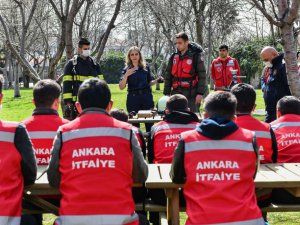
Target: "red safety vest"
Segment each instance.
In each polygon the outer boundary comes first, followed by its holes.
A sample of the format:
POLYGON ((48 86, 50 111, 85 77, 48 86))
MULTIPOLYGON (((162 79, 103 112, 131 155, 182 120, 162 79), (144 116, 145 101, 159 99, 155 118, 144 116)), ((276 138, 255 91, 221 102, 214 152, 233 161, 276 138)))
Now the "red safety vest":
POLYGON ((292 114, 287 114, 283 116, 282 116, 276 120, 271 123, 272 128, 274 131, 276 137, 278 148, 278 163, 299 163, 300 161, 300 116, 292 114))
POLYGON ((185 145, 184 166, 187 179, 184 188, 184 194, 186 199, 188 219, 186 224, 190 225, 203 224, 216 224, 220 223, 228 225, 233 224, 246 225, 262 225, 264 224, 259 207, 257 205, 255 192, 254 177, 256 170, 256 161, 257 157, 253 147, 253 132, 241 128, 221 140, 212 140, 202 135, 195 130, 182 133, 185 145))
POLYGON ((260 155, 260 162, 261 164, 270 163, 274 163, 272 159, 273 151, 272 146, 272 142, 270 130, 271 129, 270 125, 264 122, 262 122, 256 119, 249 115, 245 115, 241 116, 238 116, 235 121, 235 122, 239 127, 250 130, 255 132, 259 151, 260 155))
MULTIPOLYGON (((232 79, 232 74, 231 70, 234 69, 238 70, 237 72, 237 76, 240 76, 240 68, 238 63, 236 59, 229 56, 226 60, 221 60, 220 56, 212 62, 211 67, 211 74, 212 78, 214 81, 215 89, 218 90, 223 90, 226 88, 228 88, 231 83, 232 79)), ((240 78, 237 78, 237 82, 242 83, 241 82, 240 78)))
POLYGON ((193 58, 187 57, 185 57, 181 59, 180 58, 179 54, 175 53, 173 57, 173 61, 171 73, 174 78, 173 79, 172 85, 173 89, 175 89, 179 87, 185 88, 194 87, 198 82, 198 78, 195 74, 195 72, 193 68, 193 58))
POLYGON ((195 129, 198 123, 197 122, 193 122, 188 124, 182 124, 170 123, 163 121, 161 121, 153 126, 151 132, 151 136, 154 141, 153 146, 154 154, 154 158, 153 163, 172 163, 175 148, 180 138, 180 134, 185 131, 195 129))
POLYGON ((133 126, 132 129, 135 135, 136 136, 139 143, 141 147, 145 144, 144 143, 142 139, 144 137, 141 137, 139 132, 139 128, 133 126))
POLYGON ((133 183, 132 175, 133 161, 133 157, 131 147, 132 126, 103 114, 84 114, 71 122, 61 127, 62 137, 62 148, 60 154, 60 169, 61 177, 60 190, 62 194, 60 209, 60 220, 64 220, 65 224, 87 224, 91 225, 96 224, 100 221, 104 224, 126 224, 138 225, 138 215, 134 213, 135 207, 131 192, 133 183))
POLYGON ((48 165, 50 158, 50 152, 52 147, 53 141, 57 133, 57 131, 60 126, 69 122, 68 120, 63 119, 56 115, 33 115, 22 122, 25 124, 34 147, 36 159, 38 165, 48 165))
POLYGON ((16 129, 19 123, 8 122, 4 121, 0 121, 0 186, 0 224, 11 225, 15 225, 20 223, 21 210, 21 206, 24 183, 21 167, 21 162, 22 158, 18 150, 16 149, 14 141, 16 129))

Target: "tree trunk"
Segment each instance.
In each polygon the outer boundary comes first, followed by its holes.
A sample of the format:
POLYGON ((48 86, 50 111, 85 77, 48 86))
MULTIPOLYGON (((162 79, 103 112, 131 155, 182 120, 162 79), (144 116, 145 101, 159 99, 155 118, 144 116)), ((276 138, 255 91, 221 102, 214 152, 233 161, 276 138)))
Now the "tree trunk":
POLYGON ((299 98, 300 96, 300 78, 298 74, 297 63, 295 47, 295 43, 293 31, 293 25, 291 25, 285 24, 281 29, 282 34, 283 44, 285 55, 286 68, 288 76, 287 75, 288 81, 292 95, 293 95, 299 98))
POLYGON ((19 78, 19 66, 18 64, 14 64, 15 71, 15 75, 14 90, 14 97, 16 98, 21 97, 20 91, 19 78))

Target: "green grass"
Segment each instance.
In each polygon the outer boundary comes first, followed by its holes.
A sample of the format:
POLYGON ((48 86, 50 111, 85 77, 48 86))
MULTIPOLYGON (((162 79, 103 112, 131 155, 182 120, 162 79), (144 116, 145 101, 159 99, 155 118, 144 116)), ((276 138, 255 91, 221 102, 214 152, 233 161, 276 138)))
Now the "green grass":
MULTIPOLYGON (((26 118, 30 116, 34 107, 32 103, 32 89, 21 89, 21 98, 13 98, 13 90, 5 90, 4 93, 3 105, 3 109, 0 113, 0 118, 4 120, 21 121, 26 118)), ((269 213, 268 215, 269 221, 271 225, 289 225, 300 224, 300 213, 269 213)), ((114 108, 119 108, 126 109, 126 90, 120 91, 117 85, 110 85, 111 90, 112 94, 112 98, 114 102, 114 108)), ((264 109, 264 102, 262 96, 262 92, 259 90, 257 90, 257 109, 264 109)), ((45 214, 44 219, 44 225, 52 225, 55 218, 55 216, 49 214, 45 214)), ((158 91, 154 90, 156 88, 153 88, 153 93, 155 104, 158 100, 162 95, 162 90, 158 91)), ((186 214, 181 212, 181 219, 180 224, 184 224, 186 219, 186 214)), ((256 116, 257 119, 263 120, 264 116, 256 116)), ((60 112, 61 115, 61 109, 60 112)))

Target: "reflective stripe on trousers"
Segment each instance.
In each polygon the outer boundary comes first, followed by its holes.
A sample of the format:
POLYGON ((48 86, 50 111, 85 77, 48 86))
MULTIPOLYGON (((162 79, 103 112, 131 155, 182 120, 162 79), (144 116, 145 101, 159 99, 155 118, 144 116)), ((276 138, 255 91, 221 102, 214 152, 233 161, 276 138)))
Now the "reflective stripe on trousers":
MULTIPOLYGON (((240 221, 225 223, 209 224, 212 225, 264 225, 265 223, 263 219, 261 218, 257 219, 251 220, 240 221)), ((189 225, 199 225, 197 224, 186 224, 189 225)))
POLYGON ((78 216, 74 215, 66 216, 61 216, 55 221, 55 225, 106 225, 125 225, 133 222, 138 221, 138 216, 135 212, 131 215, 113 215, 115 214, 107 215, 84 215, 78 216))
POLYGON ((16 217, 4 216, 0 216, 0 225, 20 225, 20 223, 21 217, 16 217))

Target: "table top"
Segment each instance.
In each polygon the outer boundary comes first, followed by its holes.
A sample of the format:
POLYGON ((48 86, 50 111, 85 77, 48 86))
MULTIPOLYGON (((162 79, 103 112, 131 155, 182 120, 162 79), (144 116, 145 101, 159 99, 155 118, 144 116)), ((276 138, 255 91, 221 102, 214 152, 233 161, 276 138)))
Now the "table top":
MULTIPOLYGON (((255 179, 255 186, 258 188, 291 188, 300 187, 300 163, 294 164, 289 164, 265 164, 261 165, 255 179)), ((174 184, 171 180, 169 174, 171 166, 170 164, 149 164, 149 174, 148 178, 146 182, 146 187, 151 188, 168 188, 183 187, 183 185, 174 184)))
POLYGON ((161 115, 157 115, 153 117, 140 118, 134 117, 128 120, 129 123, 154 123, 162 121, 163 119, 161 115))
MULTIPOLYGON (((265 164, 261 165, 255 179, 255 184, 257 188, 300 188, 300 163, 290 163, 286 164, 265 164)), ((149 164, 149 173, 148 178, 145 184, 146 188, 174 188, 183 187, 183 185, 174 184, 171 180, 169 175, 171 164, 149 164)), ((42 174, 46 169, 46 166, 38 166, 38 172, 37 179, 34 185, 25 188, 25 191, 34 194, 38 195, 43 194, 59 194, 59 190, 55 188, 49 186, 46 173, 42 174)), ((140 186, 140 184, 136 184, 133 186, 140 186)))

